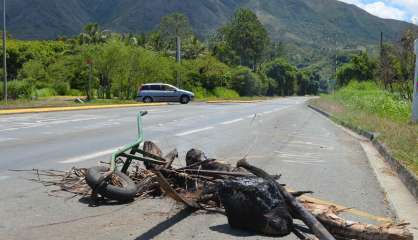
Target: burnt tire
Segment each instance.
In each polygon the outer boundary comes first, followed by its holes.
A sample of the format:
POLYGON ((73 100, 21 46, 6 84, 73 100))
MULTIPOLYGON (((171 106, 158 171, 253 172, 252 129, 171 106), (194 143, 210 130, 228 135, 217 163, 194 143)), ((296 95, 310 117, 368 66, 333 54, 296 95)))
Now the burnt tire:
POLYGON ((150 97, 144 97, 143 100, 144 103, 152 103, 153 101, 154 100, 150 97))
POLYGON ((86 179, 87 184, 97 193, 104 197, 109 199, 114 200, 121 202, 128 202, 132 200, 135 196, 137 192, 137 188, 135 183, 125 174, 119 171, 115 171, 114 174, 118 177, 122 184, 122 186, 118 186, 112 185, 107 181, 103 181, 104 177, 104 173, 108 172, 110 168, 103 166, 96 166, 98 167, 93 167, 87 170, 86 179))
POLYGON ((188 104, 190 101, 190 97, 186 95, 182 95, 180 98, 180 103, 183 104, 188 104))

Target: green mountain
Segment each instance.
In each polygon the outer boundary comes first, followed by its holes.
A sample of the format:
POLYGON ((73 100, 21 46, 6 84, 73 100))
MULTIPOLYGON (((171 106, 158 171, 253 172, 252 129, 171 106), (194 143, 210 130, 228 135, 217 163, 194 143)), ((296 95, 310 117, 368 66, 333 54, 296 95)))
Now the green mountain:
POLYGON ((378 18, 355 6, 334 0, 65 0, 14 0, 8 2, 8 30, 14 38, 25 39, 53 39, 59 36, 72 36, 78 34, 86 23, 96 22, 107 29, 118 32, 142 33, 154 30, 162 17, 174 12, 180 12, 188 16, 196 34, 203 39, 214 32, 231 17, 235 10, 240 7, 245 7, 253 10, 268 29, 273 40, 283 42, 286 46, 287 57, 294 63, 304 66, 316 64, 329 66, 336 50, 367 48, 371 49, 379 43, 381 31, 387 41, 397 41, 405 29, 415 26, 405 22, 378 18))
POLYGON ((50 39, 62 35, 70 36, 79 33, 85 24, 91 22, 97 22, 109 29, 120 32, 133 32, 138 33, 153 30, 158 24, 162 16, 175 12, 181 12, 188 16, 196 33, 201 36, 206 36, 213 32, 229 18, 238 7, 246 7, 255 11, 264 24, 268 27, 273 38, 279 40, 292 41, 309 44, 322 43, 333 43, 337 40, 347 44, 366 44, 375 43, 379 39, 381 30, 389 40, 395 40, 404 29, 411 25, 400 21, 381 19, 371 15, 357 7, 334 0, 151 0, 15 0, 8 2, 8 22, 9 30, 14 37, 25 39, 50 39))

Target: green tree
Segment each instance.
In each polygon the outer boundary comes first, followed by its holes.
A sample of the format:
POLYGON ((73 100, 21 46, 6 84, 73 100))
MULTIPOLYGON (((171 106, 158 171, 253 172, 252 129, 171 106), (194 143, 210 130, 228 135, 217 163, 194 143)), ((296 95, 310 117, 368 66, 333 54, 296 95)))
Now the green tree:
POLYGON ((309 84, 309 77, 307 73, 303 71, 299 71, 296 75, 297 87, 297 93, 299 96, 303 96, 307 94, 308 94, 309 84))
POLYGON ((116 74, 119 69, 119 67, 123 62, 123 50, 122 50, 125 46, 121 41, 116 39, 112 39, 106 43, 100 48, 98 49, 97 53, 93 59, 95 63, 95 67, 98 72, 100 88, 99 90, 101 97, 105 97, 109 99, 111 98, 112 78, 116 74))
POLYGON ((232 89, 238 92, 240 96, 257 96, 266 94, 267 86, 266 79, 263 75, 254 72, 250 69, 246 67, 240 66, 232 70, 231 85, 232 89))
POLYGON ((194 36, 189 36, 191 37, 186 38, 183 45, 183 55, 185 59, 195 59, 202 55, 205 52, 206 48, 207 47, 194 36))
POLYGON ((180 13, 173 13, 162 18, 159 26, 158 31, 163 41, 165 46, 172 50, 175 49, 178 51, 176 54, 181 54, 177 48, 177 41, 181 41, 193 35, 191 26, 187 17, 180 13))
POLYGON ((219 34, 224 35, 221 38, 225 40, 229 48, 233 50, 238 55, 240 60, 240 64, 251 68, 255 70, 259 60, 263 55, 264 52, 270 41, 267 31, 252 11, 248 9, 241 8, 236 11, 231 21, 225 26, 219 30, 219 34))
POLYGON ((352 58, 349 63, 342 65, 337 71, 337 82, 339 86, 343 86, 347 84, 352 80, 362 81, 373 80, 375 75, 376 63, 368 57, 367 53, 363 52, 358 55, 352 58))
POLYGON ((297 68, 290 64, 283 58, 280 58, 266 64, 264 72, 268 77, 273 79, 276 83, 276 89, 273 90, 275 94, 282 96, 289 96, 294 94, 296 89, 297 68))
POLYGON ((31 60, 23 64, 22 68, 19 72, 18 78, 21 80, 25 80, 33 86, 39 88, 47 87, 49 82, 48 81, 48 77, 47 72, 44 65, 40 62, 35 60, 31 60))
POLYGON ((84 27, 84 31, 79 35, 78 39, 80 44, 94 44, 103 43, 107 41, 111 36, 111 32, 107 30, 102 30, 98 24, 96 23, 89 23, 84 27))

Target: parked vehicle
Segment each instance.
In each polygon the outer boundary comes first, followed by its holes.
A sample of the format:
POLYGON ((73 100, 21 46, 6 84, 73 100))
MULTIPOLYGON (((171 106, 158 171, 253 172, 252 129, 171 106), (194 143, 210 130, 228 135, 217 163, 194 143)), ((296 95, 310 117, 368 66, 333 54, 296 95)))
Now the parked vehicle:
POLYGON ((168 84, 158 83, 153 83, 149 84, 145 84, 140 87, 138 94, 137 101, 142 101, 146 103, 155 102, 179 102, 183 104, 187 104, 194 99, 194 95, 192 92, 177 88, 173 86, 168 84))

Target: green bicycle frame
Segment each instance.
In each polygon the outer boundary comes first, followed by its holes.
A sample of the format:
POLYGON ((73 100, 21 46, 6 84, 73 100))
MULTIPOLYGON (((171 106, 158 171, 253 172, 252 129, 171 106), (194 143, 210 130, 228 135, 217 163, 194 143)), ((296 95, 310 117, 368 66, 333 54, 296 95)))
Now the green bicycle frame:
POLYGON ((126 145, 120 149, 119 149, 112 154, 110 169, 111 171, 115 171, 116 169, 116 159, 123 153, 134 148, 137 148, 144 140, 143 128, 142 123, 142 116, 146 115, 149 112, 145 111, 140 111, 137 115, 137 121, 138 137, 136 141, 134 143, 126 145))

